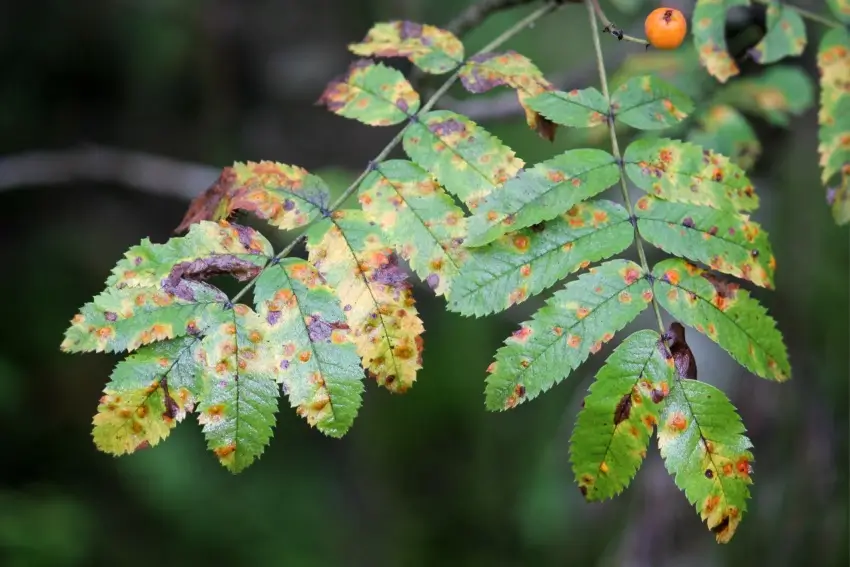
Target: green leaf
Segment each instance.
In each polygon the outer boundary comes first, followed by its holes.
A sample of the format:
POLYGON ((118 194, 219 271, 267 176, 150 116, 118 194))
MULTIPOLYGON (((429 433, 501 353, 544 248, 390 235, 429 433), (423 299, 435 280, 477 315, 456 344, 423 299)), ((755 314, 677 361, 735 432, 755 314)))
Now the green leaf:
POLYGON ((833 211, 839 221, 841 217, 840 211, 846 206, 847 199, 846 195, 847 179, 850 175, 850 92, 846 89, 850 81, 850 31, 835 29, 825 34, 820 44, 817 59, 821 78, 820 82, 821 90, 819 114, 819 144, 820 164, 822 168, 822 181, 825 185, 835 176, 840 173, 842 179, 832 201, 833 211))
POLYGON ((625 171, 630 179, 640 188, 649 193, 666 200, 709 206, 727 211, 752 210, 758 207, 758 198, 745 172, 726 157, 704 149, 694 144, 665 138, 635 140, 629 145, 624 154, 625 171))
POLYGON ((850 23, 850 1, 846 0, 827 0, 827 4, 830 8, 833 14, 843 23, 850 23))
POLYGON ((652 330, 643 330, 630 335, 617 347, 597 374, 579 414, 570 442, 570 451, 573 470, 582 493, 590 501, 603 500, 617 495, 629 485, 643 461, 650 438, 656 425, 667 394, 675 379, 675 372, 671 357, 667 360, 659 346, 661 336, 652 330))
POLYGON ((118 455, 134 452, 138 449, 158 445, 193 407, 203 389, 203 384, 195 357, 199 340, 191 336, 158 343, 143 348, 119 363, 115 368, 100 400, 97 413, 94 418, 93 439, 98 449, 109 454, 118 455))
POLYGON ((723 84, 731 77, 739 74, 739 67, 729 54, 725 37, 726 19, 727 11, 731 8, 737 6, 746 6, 750 4, 749 0, 697 0, 691 20, 695 48, 699 54, 700 62, 710 74, 723 84))
POLYGON ((230 320, 218 325, 201 340, 198 357, 203 363, 203 380, 208 386, 198 408, 198 421, 202 426, 210 450, 214 452, 223 466, 234 473, 241 472, 260 456, 271 438, 277 409, 278 388, 275 382, 275 370, 271 345, 266 343, 271 337, 268 325, 257 314, 245 305, 237 304, 228 313, 230 320))
POLYGON ((670 259, 658 263, 653 269, 655 295, 659 302, 674 318, 704 334, 728 352, 732 357, 746 368, 760 377, 781 382, 789 379, 791 370, 785 345, 775 322, 758 302, 736 284, 724 282, 711 274, 681 259, 670 259))
POLYGON ((739 79, 724 88, 715 98, 715 102, 730 104, 748 113, 761 117, 773 125, 787 127, 790 122, 790 115, 799 116, 814 105, 814 88, 811 78, 800 68, 783 65, 776 65, 767 69, 759 76, 739 79))
POLYGON ((399 123, 414 115, 420 107, 420 97, 400 71, 366 60, 360 60, 351 64, 346 75, 331 82, 324 91, 318 102, 327 106, 329 110, 341 116, 354 119, 368 125, 377 126, 387 126, 399 123))
POLYGON ((603 94, 593 87, 580 90, 564 91, 551 91, 540 94, 526 101, 529 107, 556 124, 577 128, 588 128, 607 123, 609 112, 609 105, 603 94))
POLYGON ((733 536, 745 512, 751 481, 753 456, 749 450, 753 445, 744 434, 745 430, 737 411, 722 391, 708 384, 693 380, 675 380, 671 385, 669 396, 658 426, 658 442, 661 455, 676 484, 685 494, 720 543, 728 543, 733 536))
POLYGON ((580 202, 601 192, 615 184, 620 178, 620 168, 610 153, 597 149, 577 149, 568 151, 549 160, 540 163, 530 169, 525 169, 483 200, 468 221, 469 234, 465 242, 466 247, 481 246, 490 243, 503 235, 556 217, 580 202))
POLYGON ((715 104, 697 117, 701 129, 693 129, 689 132, 688 141, 704 148, 729 157, 731 161, 743 169, 748 170, 752 168, 762 152, 762 146, 752 127, 744 116, 733 107, 723 104, 715 104))
POLYGON ((349 429, 359 409, 363 387, 363 372, 351 332, 339 301, 317 270, 303 259, 287 258, 262 273, 255 287, 254 295, 259 314, 270 328, 268 341, 275 346, 273 353, 277 381, 282 383, 282 390, 288 394, 291 406, 310 424, 329 436, 341 438, 349 429))
POLYGON ((399 268, 395 252, 382 241, 380 229, 369 222, 361 210, 344 210, 335 212, 331 219, 324 220, 309 232, 307 246, 309 253, 308 260, 317 268, 340 299, 351 334, 364 368, 377 383, 394 393, 405 393, 414 383, 421 364, 423 324, 418 315, 407 275, 399 268))
POLYGON ((379 164, 364 178, 359 191, 360 204, 371 220, 378 224, 388 240, 402 257, 409 262, 414 272, 429 285, 436 295, 448 294, 454 280, 460 272, 460 267, 467 252, 460 246, 466 231, 466 220, 463 212, 427 171, 412 162, 401 160, 390 160, 379 164))
POLYGON ((836 223, 840 225, 847 224, 850 220, 850 171, 846 171, 842 175, 840 183, 837 186, 829 188, 827 194, 827 201, 830 207, 836 223))
POLYGON ((612 92, 611 108, 616 119, 634 128, 645 130, 651 130, 665 128, 680 122, 694 110, 694 103, 688 96, 672 85, 651 75, 631 78, 612 92))
POLYGON ((464 47, 460 40, 448 31, 429 25, 406 21, 392 21, 373 25, 361 43, 349 44, 348 48, 354 54, 365 57, 405 57, 423 71, 433 74, 443 74, 459 66, 464 60, 464 47))
POLYGON ((652 292, 640 266, 628 260, 612 260, 592 269, 554 294, 534 315, 531 320, 523 323, 496 353, 495 361, 489 366, 486 390, 486 405, 489 410, 502 410, 509 409, 534 398, 562 380, 591 354, 599 351, 603 343, 612 339, 615 332, 623 328, 646 308, 652 297, 652 292))
POLYGON ((450 310, 477 317, 504 310, 541 292, 569 274, 586 267, 592 262, 609 257, 627 248, 634 241, 634 231, 624 207, 609 201, 593 201, 579 204, 557 218, 528 229, 504 236, 487 246, 471 249, 469 258, 452 289, 447 306, 450 310))
POLYGON ((450 111, 433 111, 421 116, 406 129, 403 140, 404 149, 413 161, 432 173, 448 191, 458 196, 473 211, 482 199, 518 172, 524 165, 523 161, 497 138, 467 118, 450 111))
POLYGON ((774 0, 770 0, 767 5, 766 16, 766 34, 756 46, 749 50, 749 55, 754 61, 763 65, 773 63, 789 56, 796 56, 801 54, 805 48, 807 42, 805 25, 802 18, 797 11, 774 0))
POLYGON ((766 288, 772 289, 776 262, 766 233, 758 223, 750 220, 748 216, 715 209, 665 201, 644 195, 636 204, 635 209, 640 235, 648 242, 671 254, 706 264, 712 269, 744 279, 766 288))

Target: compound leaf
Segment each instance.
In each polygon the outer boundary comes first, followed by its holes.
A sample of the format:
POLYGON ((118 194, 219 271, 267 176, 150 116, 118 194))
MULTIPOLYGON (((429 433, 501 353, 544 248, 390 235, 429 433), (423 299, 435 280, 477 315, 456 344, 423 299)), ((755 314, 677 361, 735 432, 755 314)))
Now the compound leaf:
POLYGON ((502 410, 509 409, 534 398, 562 380, 591 354, 596 352, 620 330, 644 310, 652 299, 652 291, 640 266, 628 260, 613 260, 602 264, 571 282, 547 300, 546 305, 537 311, 530 321, 524 322, 496 353, 495 361, 489 367, 486 388, 486 405, 489 410, 502 410))
POLYGON ((728 103, 746 112, 763 118, 773 125, 787 127, 790 122, 790 115, 798 116, 811 108, 814 102, 814 88, 812 80, 802 69, 785 65, 775 65, 764 71, 760 76, 741 78, 727 86, 717 95, 715 101, 719 103, 728 103))
POLYGON ((843 23, 850 23, 850 1, 846 0, 827 0, 827 3, 834 15, 843 23))
POLYGON ((657 264, 653 269, 655 295, 659 302, 674 318, 694 328, 715 342, 746 368, 760 377, 781 382, 790 379, 790 366, 785 345, 775 322, 768 314, 764 307, 736 284, 724 282, 711 274, 681 259, 668 259, 657 264))
POLYGON ((573 470, 582 493, 588 501, 603 500, 615 496, 628 486, 642 463, 650 438, 657 423, 666 396, 675 378, 675 372, 672 360, 665 357, 660 344, 660 334, 650 330, 643 330, 630 335, 617 347, 597 374, 579 414, 570 442, 570 451, 573 470))
POLYGON ((644 130, 662 129, 680 122, 693 111, 694 105, 691 98, 672 85, 652 75, 646 75, 631 78, 612 92, 611 109, 616 119, 631 127, 644 130))
POLYGON ((433 74, 443 74, 459 66, 464 60, 464 47, 460 40, 448 31, 429 25, 425 25, 409 21, 393 21, 375 24, 360 43, 349 44, 348 49, 354 54, 365 57, 405 57, 423 71, 433 74))
POLYGON ((772 289, 775 269, 775 258, 769 243, 767 234, 758 223, 750 220, 748 216, 715 209, 665 201, 647 195, 636 202, 635 210, 640 234, 645 240, 671 254, 703 263, 715 270, 745 279, 768 289, 772 289))
POLYGON ((480 201, 495 189, 517 173, 524 165, 523 161, 497 138, 467 118, 450 111, 441 110, 430 112, 421 116, 404 131, 403 147, 411 159, 425 169, 433 173, 437 180, 450 192, 456 195, 472 210, 476 209, 480 201))
POLYGON ((756 62, 762 64, 770 64, 789 56, 796 56, 801 54, 805 48, 807 42, 805 25, 802 18, 798 12, 774 0, 770 0, 766 10, 766 34, 756 46, 749 50, 749 56, 756 62))
POLYGON ((720 543, 728 543, 733 536, 745 512, 751 481, 753 457, 749 450, 752 446, 737 411, 723 392, 711 385, 694 380, 676 380, 671 383, 669 395, 658 426, 658 439, 659 449, 668 471, 674 478, 675 483, 685 494, 720 543))
POLYGON ((634 231, 624 207, 609 201, 591 201, 578 204, 559 217, 536 226, 506 235, 486 246, 469 250, 470 255, 452 289, 448 303, 450 310, 477 317, 504 310, 512 305, 520 303, 553 285, 559 280, 595 261, 609 257, 627 248, 634 241, 634 231))
POLYGON ((379 164, 364 178, 359 191, 359 201, 370 219, 377 223, 388 240, 402 257, 409 262, 412 269, 438 295, 447 294, 460 271, 466 252, 461 246, 466 230, 466 220, 463 212, 427 171, 412 162, 403 160, 390 160, 379 164))
POLYGON ((687 141, 728 157, 734 163, 744 170, 748 170, 752 168, 762 152, 762 146, 751 125, 739 111, 727 104, 717 104, 712 106, 698 116, 698 122, 700 127, 690 130, 687 141))
POLYGON ((547 91, 527 100, 528 107, 537 112, 555 124, 578 128, 588 128, 607 123, 610 111, 608 102, 601 92, 592 87, 580 90, 564 91, 547 91))
POLYGON ((821 77, 820 81, 821 89, 819 117, 819 152, 823 183, 829 183, 835 175, 840 175, 837 185, 828 191, 827 200, 831 207, 835 221, 842 225, 850 220, 850 91, 846 88, 850 81, 850 32, 836 28, 824 35, 818 50, 818 66, 821 77))
POLYGON ((286 258, 263 272, 257 281, 254 294, 258 312, 269 328, 268 340, 274 346, 273 353, 277 381, 282 383, 282 389, 288 396, 292 407, 313 426, 329 436, 341 438, 349 429, 359 410, 363 388, 363 370, 345 314, 336 296, 316 269, 306 261, 295 258, 286 258))
POLYGON ((400 123, 416 113, 420 106, 420 97, 400 71, 366 60, 360 60, 351 64, 346 75, 331 82, 324 91, 318 102, 340 116, 355 119, 365 124, 375 126, 387 126, 400 123))
POLYGON ((308 233, 309 261, 317 268, 340 299, 357 351, 368 374, 381 386, 394 393, 403 393, 411 387, 421 366, 423 324, 418 315, 407 275, 399 268, 394 250, 382 241, 379 228, 368 221, 361 210, 344 210, 335 212, 331 219, 323 221, 308 233))
POLYGON ((708 206, 728 211, 751 210, 758 207, 758 198, 745 172, 726 157, 691 143, 664 138, 654 139, 639 139, 631 143, 624 153, 625 172, 639 188, 662 199, 708 206))
POLYGON ((600 149, 578 149, 571 150, 524 170, 482 200, 468 221, 468 236, 465 242, 466 247, 481 246, 495 240, 505 234, 554 218, 584 200, 600 193, 616 183, 620 178, 620 168, 612 155, 600 149))
POLYGON ((729 53, 725 37, 726 17, 728 9, 737 6, 746 6, 750 4, 749 0, 697 0, 691 20, 693 31, 694 44, 699 56, 700 63, 704 66, 709 74, 716 78, 719 82, 724 83, 731 77, 740 73, 739 67, 729 53))

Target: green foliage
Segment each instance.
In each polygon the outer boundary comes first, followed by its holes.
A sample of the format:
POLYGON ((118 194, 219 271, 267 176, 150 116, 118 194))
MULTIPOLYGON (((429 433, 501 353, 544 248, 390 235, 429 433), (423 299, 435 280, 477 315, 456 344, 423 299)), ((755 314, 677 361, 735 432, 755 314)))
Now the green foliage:
POLYGON ((697 0, 693 13, 691 27, 695 47, 699 55, 700 64, 705 68, 708 73, 722 83, 739 74, 740 70, 738 65, 729 53, 725 37, 726 19, 727 11, 732 7, 749 5, 751 0, 697 0))
POLYGON ((574 90, 569 92, 557 91, 546 92, 528 100, 528 106, 556 124, 572 127, 593 127, 607 122, 610 110, 608 102, 597 89, 591 87, 580 90, 574 90))
POLYGON ((755 61, 762 64, 773 63, 789 56, 796 56, 801 54, 805 48, 807 42, 804 22, 798 12, 775 0, 769 0, 766 12, 766 22, 767 30, 765 35, 762 39, 749 53, 750 57, 755 61))
MULTIPOLYGON (((822 183, 827 184, 834 180, 838 184, 829 189, 827 196, 835 220, 840 224, 847 224, 850 220, 850 94, 847 90, 847 85, 850 81, 850 32, 842 29, 836 29, 825 34, 820 44, 818 54, 818 65, 821 76, 820 82, 821 90, 819 117, 819 142, 820 165, 822 169, 822 183)), ((841 4, 841 13, 848 14, 848 4, 841 4)))
POLYGON ((616 114, 616 119, 634 128, 646 130, 664 129, 681 121, 694 110, 694 104, 690 97, 683 93, 673 86, 653 76, 647 75, 634 77, 623 84, 612 93, 611 100, 611 109, 616 114))
POLYGON ((715 104, 698 115, 699 128, 692 129, 689 133, 687 141, 713 151, 718 154, 728 156, 731 161, 746 171, 752 168, 756 161, 762 153, 762 146, 752 127, 744 116, 735 108, 726 104, 715 104))
POLYGON ((758 76, 738 79, 729 85, 716 97, 716 101, 728 103, 748 113, 753 114, 776 126, 789 126, 790 116, 798 116, 809 109, 814 101, 814 89, 811 78, 799 68, 782 65, 775 65, 758 76))
POLYGON ((827 4, 835 16, 843 23, 850 23, 850 2, 847 0, 827 0, 827 4))

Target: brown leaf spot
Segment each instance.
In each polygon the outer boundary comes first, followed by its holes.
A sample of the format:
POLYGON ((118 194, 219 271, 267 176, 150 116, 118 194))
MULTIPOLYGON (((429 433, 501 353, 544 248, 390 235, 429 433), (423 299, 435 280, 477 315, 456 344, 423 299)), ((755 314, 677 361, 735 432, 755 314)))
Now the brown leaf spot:
POLYGON ((623 273, 624 280, 628 285, 632 284, 640 278, 640 272, 636 269, 631 267, 626 269, 624 275, 623 273))
POLYGON ((531 274, 531 265, 529 264, 525 264, 521 267, 520 271, 521 275, 525 277, 529 277, 531 274))
POLYGON ((589 349, 591 354, 595 354, 601 350, 603 344, 601 340, 593 343, 589 349))
POLYGON ((616 426, 623 421, 628 419, 632 408, 632 398, 631 393, 627 393, 620 400, 615 408, 614 415, 614 425, 616 426))
POLYGON ((232 454, 236 451, 236 443, 232 443, 227 445, 214 449, 215 454, 217 455, 219 459, 223 459, 232 454))
POLYGON ((632 298, 631 294, 626 291, 622 291, 618 296, 618 300, 622 303, 627 304, 631 303, 632 299, 632 298))
POLYGON ((521 252, 525 252, 528 248, 530 243, 528 236, 522 235, 515 235, 513 238, 513 243, 516 248, 521 252))
POLYGON ((578 307, 576 311, 576 316, 578 319, 582 319, 586 317, 590 312, 589 308, 583 307, 578 307))
POLYGON ((672 414, 668 420, 668 428, 669 428, 677 432, 683 432, 687 427, 687 420, 685 416, 680 412, 676 412, 672 414))
POLYGON ((563 333, 563 328, 558 326, 554 326, 556 327, 553 327, 552 332, 557 336, 561 336, 563 333))
POLYGON ((512 333, 512 337, 515 341, 520 342, 525 342, 532 333, 532 329, 530 327, 522 326, 520 328, 512 333))
POLYGON ((713 471, 710 469, 706 469, 704 473, 705 477, 708 479, 713 479, 714 475, 713 471))
POLYGON ((607 464, 604 461, 600 464, 599 469, 601 473, 606 474, 609 472, 609 468, 607 464))
POLYGON ((574 335, 570 334, 567 339, 567 343, 570 347, 574 348, 578 348, 581 342, 581 337, 574 335))
POLYGON ((304 351, 300 353, 298 357, 300 361, 304 363, 308 362, 311 358, 311 352, 308 351, 304 351))

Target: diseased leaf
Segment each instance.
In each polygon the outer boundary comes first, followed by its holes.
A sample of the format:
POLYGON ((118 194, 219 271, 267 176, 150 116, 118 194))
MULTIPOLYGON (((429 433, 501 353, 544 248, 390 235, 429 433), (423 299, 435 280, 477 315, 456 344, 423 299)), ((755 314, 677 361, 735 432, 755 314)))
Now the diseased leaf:
POLYGON ((750 4, 749 0, 697 0, 691 20, 694 44, 699 54, 700 63, 708 72, 720 82, 724 83, 731 77, 740 73, 739 68, 737 64, 729 54, 725 37, 726 17, 728 9, 737 6, 746 6, 750 4))
POLYGON ((491 193, 483 199, 468 221, 469 234, 465 242, 466 247, 481 246, 493 241, 505 234, 552 219, 568 210, 576 204, 603 191, 620 180, 620 168, 610 153, 597 149, 577 149, 571 150, 522 171, 515 177, 511 178, 498 190, 491 193))
POLYGON ((748 216, 715 209, 665 201, 647 195, 636 202, 635 209, 640 235, 648 242, 671 254, 706 264, 712 269, 744 279, 772 290, 776 262, 766 233, 758 223, 750 220, 748 216))
POLYGON ((272 346, 273 366, 276 370, 276 377, 297 413, 325 434, 334 437, 342 437, 350 427, 359 409, 363 387, 363 372, 346 317, 337 298, 316 269, 303 259, 287 258, 264 271, 257 281, 254 292, 258 312, 269 328, 268 341, 272 346))
POLYGON ((850 1, 846 0, 826 0, 833 14, 843 23, 850 23, 850 1))
POLYGON ((655 295, 659 302, 674 318, 704 334, 724 349, 737 361, 753 373, 763 378, 781 382, 789 379, 791 370, 785 345, 775 322, 768 314, 766 309, 736 284, 724 282, 715 276, 681 259, 670 259, 658 263, 653 269, 655 295))
POLYGON ((432 173, 448 191, 458 196, 470 209, 475 210, 481 200, 519 171, 524 165, 523 161, 497 138, 467 118, 450 111, 441 110, 430 112, 420 117, 406 129, 403 140, 404 149, 413 161, 432 173))
POLYGON ((592 262, 609 257, 627 248, 634 241, 634 231, 624 207, 609 201, 591 201, 573 206, 569 211, 550 221, 504 236, 484 247, 471 249, 469 259, 464 265, 461 274, 454 283, 447 307, 464 315, 481 316, 504 310, 541 292, 569 274, 586 267, 592 262))
POLYGON ((758 197, 744 171, 726 157, 690 143, 664 138, 652 139, 639 139, 631 143, 626 150, 623 158, 627 175, 639 188, 662 199, 708 206, 729 211, 752 210, 758 207, 758 197))
POLYGON ((611 108, 616 119, 634 128, 645 130, 651 130, 665 128, 680 122, 694 110, 694 103, 688 96, 672 85, 652 75, 646 75, 631 78, 612 92, 611 108))
POLYGON ((349 44, 348 48, 354 54, 365 57, 405 57, 423 71, 433 74, 443 74, 459 66, 464 60, 464 47, 460 40, 448 31, 429 25, 425 25, 409 21, 391 21, 374 25, 360 43, 349 44))
POLYGON ((375 126, 386 126, 400 123, 416 113, 420 106, 420 97, 400 71, 366 60, 360 60, 351 64, 346 75, 331 82, 324 91, 318 102, 340 116, 355 119, 365 124, 375 126))
POLYGON ((278 388, 275 382, 272 349, 266 343, 271 333, 264 321, 253 311, 245 305, 238 304, 228 311, 229 319, 213 328, 201 341, 199 351, 206 391, 198 407, 198 421, 202 426, 210 450, 214 452, 223 466, 235 474, 242 471, 261 455, 272 434, 277 408, 278 388))
POLYGON ((756 62, 762 64, 770 64, 789 56, 796 56, 801 54, 805 48, 807 42, 805 24, 797 11, 774 0, 769 0, 766 12, 766 34, 759 43, 749 51, 750 57, 756 62))
POLYGON ((199 368, 194 357, 200 340, 191 336, 158 343, 143 348, 119 363, 114 370, 110 381, 106 386, 93 421, 93 439, 99 450, 116 456, 156 445, 165 438, 193 407, 203 389, 199 368))
POLYGON ((437 296, 448 293, 466 255, 465 249, 461 246, 466 230, 466 220, 463 212, 427 171, 412 162, 401 160, 390 160, 376 165, 375 169, 364 178, 359 191, 359 201, 370 219, 377 223, 388 240, 422 280, 428 284, 437 296))
POLYGON ((834 187, 829 188, 827 194, 827 202, 830 207, 836 223, 840 225, 847 224, 850 220, 850 166, 842 174, 840 184, 834 187))
POLYGON ((689 133, 687 141, 728 157, 734 163, 745 170, 751 169, 762 152, 762 146, 752 127, 744 116, 734 108, 725 104, 718 104, 712 106, 699 116, 700 129, 692 129, 689 133))
POLYGON ((656 425, 667 394, 675 379, 672 360, 668 361, 659 347, 660 335, 652 330, 643 330, 630 335, 617 347, 597 374, 579 414, 570 442, 570 458, 575 476, 582 493, 588 501, 603 500, 617 495, 629 485, 643 461, 650 438, 656 425))
POLYGON ((588 128, 607 123, 609 112, 609 105, 603 94, 593 87, 580 90, 564 91, 548 91, 526 100, 528 107, 542 115, 553 123, 576 128, 588 128))
POLYGON ((707 383, 691 380, 677 380, 671 383, 670 392, 658 426, 658 442, 661 455, 668 471, 720 543, 728 543, 733 536, 745 512, 751 481, 753 456, 750 451, 752 444, 744 434, 745 429, 734 407, 722 391, 707 383))
POLYGON ((599 351, 603 343, 612 339, 615 332, 623 328, 646 308, 652 298, 652 292, 640 266, 628 260, 612 260, 592 269, 554 294, 530 320, 523 323, 496 353, 495 361, 489 366, 486 390, 486 407, 490 410, 502 410, 509 409, 534 398, 562 380, 591 354, 599 351))
POLYGON ((811 79, 802 69, 785 65, 776 65, 770 67, 759 76, 742 78, 725 87, 716 98, 716 102, 730 104, 746 112, 763 118, 773 125, 787 127, 790 122, 790 115, 799 116, 814 105, 814 87, 811 79))
POLYGON ((850 221, 850 88, 850 32, 840 29, 834 29, 824 35, 818 50, 818 66, 820 73, 821 92, 819 114, 819 163, 822 168, 822 180, 824 184, 830 183, 835 176, 835 185, 830 187, 827 192, 827 200, 837 224, 845 224, 850 221))
POLYGON ((528 100, 544 92, 550 91, 554 88, 539 69, 526 57, 514 51, 510 50, 503 53, 482 53, 471 57, 461 69, 460 78, 463 85, 471 93, 483 93, 499 86, 508 86, 517 90, 518 99, 525 112, 527 124, 545 139, 554 140, 556 125, 528 105, 528 100))
POLYGON ((367 372, 380 385, 395 393, 405 393, 413 384, 421 364, 423 324, 418 315, 407 275, 398 267, 396 253, 382 241, 379 228, 368 221, 361 210, 344 210, 333 213, 332 219, 324 220, 309 232, 308 239, 309 261, 316 267, 339 298, 358 353, 367 372))

